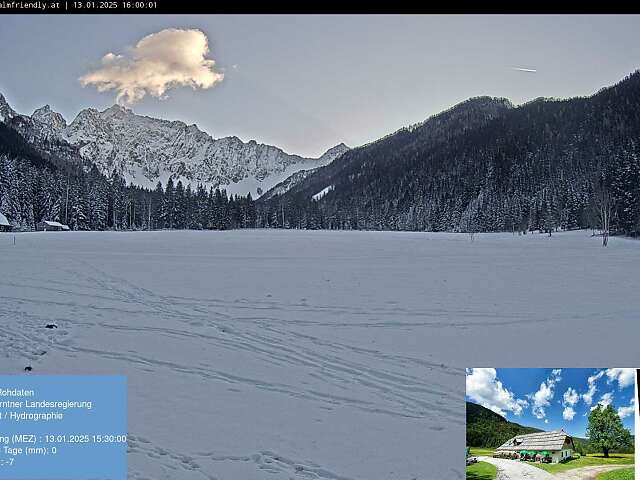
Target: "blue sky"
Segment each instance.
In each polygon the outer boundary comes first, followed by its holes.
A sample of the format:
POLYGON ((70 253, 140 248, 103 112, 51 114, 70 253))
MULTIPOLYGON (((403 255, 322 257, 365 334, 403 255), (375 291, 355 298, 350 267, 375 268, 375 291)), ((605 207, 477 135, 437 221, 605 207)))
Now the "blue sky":
POLYGON ((588 421, 588 413, 597 405, 613 405, 625 425, 633 434, 634 430, 635 381, 635 369, 617 368, 602 368, 524 369, 518 368, 510 369, 474 368, 466 371, 466 399, 484 406, 502 415, 510 421, 545 430, 556 430, 562 428, 573 436, 584 437, 588 421))
POLYGON ((215 61, 214 71, 223 74, 225 79, 198 87, 179 86, 158 97, 147 94, 132 106, 136 113, 196 124, 216 138, 231 135, 276 145, 289 152, 314 156, 341 142, 355 147, 424 119, 470 97, 482 95, 506 97, 518 104, 539 97, 567 97, 592 94, 602 87, 613 84, 640 67, 640 16, 594 15, 150 15, 8 15, 0 16, 1 91, 17 112, 29 114, 46 103, 70 121, 85 107, 107 108, 117 100, 114 90, 99 92, 94 84, 82 87, 80 77, 97 69, 106 54, 124 55, 144 37, 168 29, 195 29, 207 36, 209 49, 206 58, 215 61))

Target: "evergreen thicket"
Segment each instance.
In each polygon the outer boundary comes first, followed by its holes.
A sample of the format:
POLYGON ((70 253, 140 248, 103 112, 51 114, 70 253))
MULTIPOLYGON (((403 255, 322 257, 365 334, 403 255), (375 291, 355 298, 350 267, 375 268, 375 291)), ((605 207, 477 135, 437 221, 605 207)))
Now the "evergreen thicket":
POLYGON ((0 123, 0 212, 4 213, 18 230, 33 230, 37 222, 44 220, 61 221, 74 230, 137 229, 225 229, 254 227, 256 220, 255 204, 251 197, 227 196, 226 191, 217 189, 206 190, 200 185, 193 191, 191 185, 184 186, 179 180, 175 186, 171 178, 164 189, 159 182, 154 191, 126 184, 124 178, 114 171, 108 178, 101 174, 95 166, 75 164, 45 157, 33 148, 17 133, 0 123))
POLYGON ((472 232, 487 231, 514 231, 568 229, 598 227, 598 190, 606 189, 613 207, 610 229, 614 233, 637 235, 640 231, 640 72, 636 72, 618 84, 591 97, 562 100, 538 99, 515 109, 503 99, 483 97, 472 99, 429 119, 421 125, 404 129, 374 143, 346 152, 331 164, 316 171, 284 194, 259 202, 258 221, 260 226, 298 228, 452 231, 472 232), (321 198, 312 198, 328 187, 332 188, 321 198))

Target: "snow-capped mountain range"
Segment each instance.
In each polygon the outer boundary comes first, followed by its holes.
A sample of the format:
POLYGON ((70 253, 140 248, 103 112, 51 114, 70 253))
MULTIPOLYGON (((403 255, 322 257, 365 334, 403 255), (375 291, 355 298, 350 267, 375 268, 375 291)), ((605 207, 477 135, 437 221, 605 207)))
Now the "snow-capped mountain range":
POLYGON ((29 116, 17 114, 0 94, 0 120, 14 127, 29 141, 41 149, 58 152, 61 145, 73 147, 81 158, 96 164, 103 173, 110 174, 115 170, 124 176, 126 180, 140 186, 153 187, 160 180, 164 185, 169 177, 189 183, 225 188, 231 193, 259 195, 298 171, 312 169, 326 165, 349 149, 345 144, 337 145, 318 158, 307 158, 287 153, 277 147, 258 143, 253 140, 245 142, 234 136, 215 139, 194 124, 188 125, 180 121, 171 121, 138 115, 131 110, 116 104, 103 111, 90 108, 82 110, 70 124, 62 116, 46 105, 36 110, 29 116))

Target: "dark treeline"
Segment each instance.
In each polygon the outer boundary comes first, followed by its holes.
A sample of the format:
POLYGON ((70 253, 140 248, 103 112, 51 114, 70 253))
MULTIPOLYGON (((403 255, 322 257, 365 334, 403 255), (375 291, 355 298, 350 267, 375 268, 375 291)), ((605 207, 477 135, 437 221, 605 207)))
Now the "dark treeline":
POLYGON ((561 100, 536 100, 515 109, 506 99, 474 98, 412 127, 401 130, 378 141, 347 152, 325 167, 319 168, 284 194, 255 202, 251 197, 228 196, 225 191, 192 186, 170 180, 152 190, 126 185, 124 179, 114 172, 108 177, 67 150, 28 143, 15 129, 0 123, 0 209, 18 229, 33 229, 38 220, 58 220, 77 230, 132 229, 215 229, 246 228, 353 229, 484 232, 595 228, 628 235, 640 235, 640 72, 636 72, 616 85, 588 98, 561 100))
POLYGON ((638 236, 640 231, 640 73, 636 72, 618 84, 591 97, 565 100, 537 100, 516 108, 505 105, 504 100, 484 97, 470 100, 413 128, 404 129, 382 140, 347 152, 331 164, 318 170, 283 195, 259 203, 258 221, 264 226, 294 228, 454 231, 526 231, 601 227, 603 208, 611 208, 610 231, 638 236), (317 201, 312 197, 328 187, 332 189, 317 201))
POLYGON ((126 185, 124 178, 115 172, 108 178, 100 173, 95 166, 73 164, 67 161, 44 157, 30 146, 22 137, 11 129, 0 124, 0 212, 4 213, 18 230, 33 230, 37 222, 44 220, 61 221, 75 230, 135 229, 224 229, 253 227, 256 222, 256 212, 254 202, 251 197, 227 196, 226 191, 217 189, 206 190, 200 185, 193 191, 190 185, 184 186, 179 180, 176 184, 170 179, 164 189, 159 182, 155 191, 126 185))

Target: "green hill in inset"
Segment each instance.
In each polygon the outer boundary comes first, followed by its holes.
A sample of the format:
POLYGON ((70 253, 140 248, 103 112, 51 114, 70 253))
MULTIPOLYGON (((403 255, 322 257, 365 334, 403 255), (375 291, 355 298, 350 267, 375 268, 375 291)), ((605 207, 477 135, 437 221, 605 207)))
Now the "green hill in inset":
POLYGON ((466 434, 466 438, 467 446, 490 448, 494 448, 499 446, 512 437, 521 434, 533 433, 543 431, 536 428, 524 426, 507 420, 500 415, 480 405, 466 401, 466 421, 467 425, 466 434))

